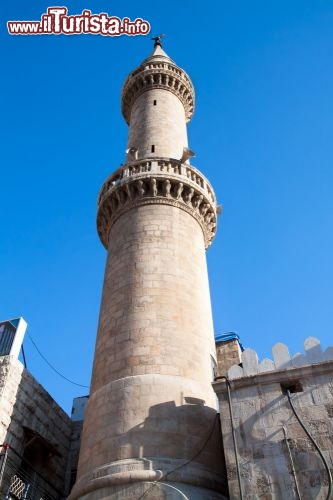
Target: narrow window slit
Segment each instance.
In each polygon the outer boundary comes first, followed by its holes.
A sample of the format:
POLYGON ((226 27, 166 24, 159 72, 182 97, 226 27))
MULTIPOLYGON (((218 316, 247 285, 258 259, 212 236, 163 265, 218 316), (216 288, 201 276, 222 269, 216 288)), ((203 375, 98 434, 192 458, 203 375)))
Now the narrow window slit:
POLYGON ((155 145, 152 145, 151 148, 151 152, 154 153, 155 151, 155 145))

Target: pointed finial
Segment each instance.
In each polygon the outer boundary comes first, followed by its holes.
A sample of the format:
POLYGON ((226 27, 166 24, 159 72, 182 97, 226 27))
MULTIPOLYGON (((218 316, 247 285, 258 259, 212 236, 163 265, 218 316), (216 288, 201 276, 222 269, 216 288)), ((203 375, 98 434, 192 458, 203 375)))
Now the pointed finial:
POLYGON ((161 34, 151 38, 153 41, 154 39, 154 47, 155 49, 158 45, 159 46, 162 48, 162 46, 161 39, 165 37, 165 34, 161 34))

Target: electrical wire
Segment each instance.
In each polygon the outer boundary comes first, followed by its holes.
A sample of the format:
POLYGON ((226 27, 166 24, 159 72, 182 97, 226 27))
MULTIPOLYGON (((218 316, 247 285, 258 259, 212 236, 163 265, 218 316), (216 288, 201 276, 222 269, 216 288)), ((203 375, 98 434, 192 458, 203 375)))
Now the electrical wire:
MULTIPOLYGON (((190 459, 184 463, 178 466, 174 469, 163 475, 148 488, 137 500, 141 500, 145 497, 147 493, 159 483, 164 480, 171 474, 189 464, 199 456, 205 448, 209 441, 212 436, 215 429, 216 423, 218 420, 218 416, 217 413, 214 419, 213 425, 204 443, 197 453, 190 459)), ((166 483, 160 483, 163 484, 168 484, 166 483)))
POLYGON ((72 384, 81 387, 90 389, 89 388, 89 386, 83 385, 75 382, 71 380, 65 376, 53 366, 41 352, 37 346, 35 342, 29 333, 28 332, 28 336, 30 340, 41 357, 47 364, 50 368, 62 378, 68 382, 72 384))
POLYGON ((183 498, 186 500, 188 500, 188 498, 183 492, 174 486, 167 483, 163 483, 165 482, 161 483, 159 484, 161 484, 168 487, 173 490, 177 491, 182 497, 183 498))
MULTIPOLYGON (((159 481, 155 481, 153 485, 144 493, 144 495, 158 483, 164 486, 168 487, 174 491, 175 491, 180 494, 182 499, 188 500, 188 497, 180 490, 174 486, 169 484, 169 483, 162 482, 158 480, 159 481)), ((144 497, 139 497, 142 498, 144 497)))
POLYGON ((294 415, 304 431, 307 435, 313 444, 317 451, 321 459, 324 464, 327 474, 328 478, 328 492, 326 498, 326 500, 328 500, 332 499, 332 476, 327 462, 321 450, 313 437, 304 424, 296 411, 296 410, 293 404, 292 399, 290 396, 290 392, 291 391, 287 390, 287 395, 289 403, 294 414, 294 415))

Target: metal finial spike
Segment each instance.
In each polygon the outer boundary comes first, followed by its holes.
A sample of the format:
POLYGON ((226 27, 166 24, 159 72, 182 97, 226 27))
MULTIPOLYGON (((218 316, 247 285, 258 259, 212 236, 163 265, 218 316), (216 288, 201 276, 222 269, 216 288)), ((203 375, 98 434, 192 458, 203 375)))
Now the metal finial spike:
POLYGON ((162 46, 161 39, 165 37, 165 34, 161 34, 151 38, 153 41, 154 39, 154 47, 155 49, 158 45, 159 46, 162 48, 162 46))

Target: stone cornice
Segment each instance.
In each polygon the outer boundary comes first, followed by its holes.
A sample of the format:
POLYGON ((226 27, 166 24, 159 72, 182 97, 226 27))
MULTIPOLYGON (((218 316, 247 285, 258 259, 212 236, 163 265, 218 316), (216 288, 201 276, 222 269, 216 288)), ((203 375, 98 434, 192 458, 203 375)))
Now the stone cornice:
POLYGON ((205 177, 193 167, 177 160, 158 158, 137 161, 122 166, 108 178, 102 187, 98 199, 97 230, 103 245, 108 248, 110 229, 115 222, 122 214, 135 207, 151 204, 163 204, 170 205, 185 211, 195 218, 203 230, 206 248, 211 244, 216 232, 216 202, 215 195, 211 186, 205 177))
MULTIPOLYGON (((315 376, 322 376, 333 373, 333 361, 325 361, 320 363, 303 366, 265 372, 260 373, 235 379, 230 379, 231 389, 234 390, 250 386, 257 387, 265 385, 270 385, 275 383, 279 384, 307 378, 312 378, 315 376)), ((213 384, 214 391, 218 394, 227 392, 227 385, 224 377, 217 377, 213 384)))
POLYGON ((191 80, 185 72, 175 65, 170 62, 155 62, 151 61, 144 64, 130 74, 125 82, 122 92, 122 114, 129 125, 131 111, 133 104, 137 97, 148 90, 155 89, 162 89, 170 91, 178 97, 184 106, 186 119, 187 123, 191 118, 194 112, 195 98, 194 89, 191 80))

